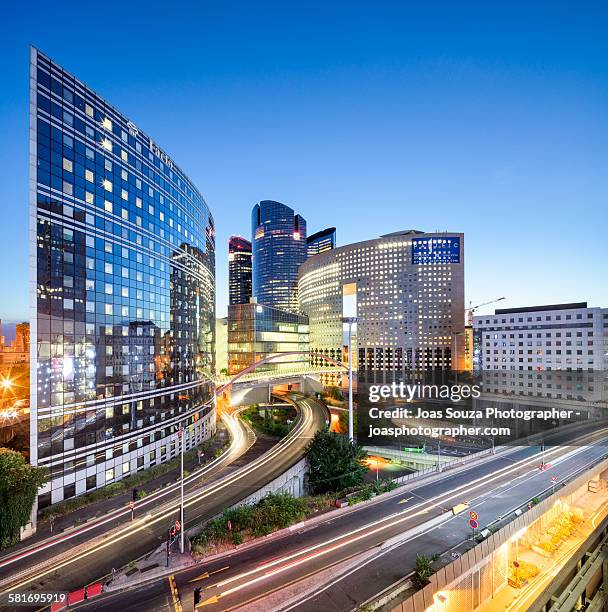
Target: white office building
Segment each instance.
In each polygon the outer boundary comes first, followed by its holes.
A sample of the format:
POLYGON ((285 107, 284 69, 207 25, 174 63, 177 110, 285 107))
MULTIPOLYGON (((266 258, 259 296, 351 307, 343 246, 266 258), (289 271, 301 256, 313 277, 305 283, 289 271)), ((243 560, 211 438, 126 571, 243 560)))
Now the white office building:
POLYGON ((370 240, 336 248, 309 258, 299 269, 298 297, 300 310, 309 317, 312 362, 321 365, 322 359, 314 356, 325 355, 342 361, 347 358, 344 349, 346 342, 342 320, 343 316, 356 316, 357 320, 352 357, 357 370, 405 372, 451 369, 456 362, 462 370, 464 359, 464 235, 459 233, 426 233, 410 230, 386 235, 370 240))

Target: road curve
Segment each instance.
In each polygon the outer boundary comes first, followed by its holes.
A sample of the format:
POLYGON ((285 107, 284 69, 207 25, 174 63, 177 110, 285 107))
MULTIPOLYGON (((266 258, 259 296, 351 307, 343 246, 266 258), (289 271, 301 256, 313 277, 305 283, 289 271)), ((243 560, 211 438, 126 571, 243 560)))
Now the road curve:
MULTIPOLYGON (((5 591, 32 591, 39 590, 70 591, 105 577, 112 571, 148 553, 159 545, 165 537, 167 529, 179 516, 179 500, 177 496, 167 503, 149 509, 146 515, 132 522, 128 521, 108 532, 107 523, 102 524, 92 531, 83 533, 69 543, 70 547, 64 554, 57 556, 58 544, 25 557, 1 559, 5 564, 0 575, 0 590, 5 591)), ((200 487, 200 473, 190 481, 192 489, 185 497, 185 521, 188 528, 219 513, 229 506, 253 493, 279 475, 303 456, 304 450, 317 429, 324 427, 327 418, 325 407, 320 403, 306 400, 297 402, 299 413, 298 419, 290 434, 262 455, 256 457, 252 451, 243 454, 230 465, 230 473, 200 487)), ((233 452, 248 448, 253 434, 248 426, 232 415, 225 415, 226 423, 233 436, 233 452)))

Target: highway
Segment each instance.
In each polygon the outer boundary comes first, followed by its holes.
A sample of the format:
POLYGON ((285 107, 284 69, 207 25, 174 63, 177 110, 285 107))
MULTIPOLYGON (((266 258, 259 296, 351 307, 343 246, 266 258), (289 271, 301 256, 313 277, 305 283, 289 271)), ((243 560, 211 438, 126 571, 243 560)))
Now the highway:
MULTIPOLYGON (((433 480, 410 485, 367 504, 341 512, 317 523, 310 529, 301 529, 279 538, 269 539, 177 573, 172 577, 173 591, 166 577, 121 593, 109 593, 83 607, 94 610, 137 610, 145 600, 147 610, 176 609, 176 596, 185 612, 192 610, 193 589, 199 586, 204 589, 200 609, 207 611, 240 609, 267 610, 297 609, 303 612, 352 610, 412 570, 416 552, 441 553, 463 542, 470 534, 466 514, 453 517, 448 511, 455 504, 466 501, 480 514, 480 527, 485 526, 549 486, 551 476, 557 477, 557 484, 607 453, 605 445, 546 447, 544 458, 552 467, 545 472, 538 469, 542 455, 539 447, 522 447, 508 453, 499 453, 460 471, 447 472, 433 480), (433 520, 435 525, 387 552, 325 588, 320 584, 312 585, 309 595, 304 587, 322 570, 363 552, 375 549, 384 542, 433 520), (291 591, 297 592, 300 603, 285 605, 291 591)), ((608 430, 587 424, 581 428, 587 436, 585 443, 604 438, 608 430)))
MULTIPOLYGON (((58 538, 0 559, 0 588, 3 592, 15 590, 23 591, 46 589, 70 591, 108 576, 114 568, 119 568, 151 551, 164 541, 167 530, 179 516, 178 488, 174 489, 160 505, 158 498, 149 504, 146 514, 137 519, 137 514, 141 515, 143 503, 138 504, 135 522, 127 520, 128 510, 122 510, 104 520, 85 526, 64 539, 58 538)), ((323 405, 313 400, 297 399, 298 419, 291 433, 260 456, 252 446, 255 437, 250 428, 235 416, 225 415, 226 424, 232 435, 232 444, 224 460, 216 464, 203 474, 205 468, 189 477, 189 489, 185 499, 185 516, 186 528, 211 517, 254 492, 299 460, 315 431, 325 426, 326 411, 323 405), (207 482, 210 470, 216 478, 211 482, 207 482), (228 474, 225 466, 229 463, 228 474)))

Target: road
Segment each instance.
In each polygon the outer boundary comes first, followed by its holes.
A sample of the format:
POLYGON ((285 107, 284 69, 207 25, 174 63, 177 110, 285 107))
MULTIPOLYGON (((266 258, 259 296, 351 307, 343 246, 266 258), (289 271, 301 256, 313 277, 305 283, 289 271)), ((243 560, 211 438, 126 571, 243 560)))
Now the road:
MULTIPOLYGON (((97 525, 90 530, 86 527, 76 535, 70 537, 67 543, 57 543, 47 548, 41 547, 24 557, 21 550, 18 556, 0 559, 0 587, 2 591, 51 589, 70 591, 108 576, 114 568, 119 568, 155 549, 165 538, 168 527, 179 518, 179 504, 177 495, 171 495, 169 502, 156 507, 153 503, 145 515, 131 522, 124 515, 118 518, 119 526, 108 532, 112 522, 97 525)), ((209 483, 201 483, 200 474, 190 480, 190 491, 185 499, 186 529, 219 513, 231 505, 253 493, 299 460, 315 431, 325 426, 326 412, 323 405, 313 400, 301 400, 296 401, 299 412, 298 421, 288 436, 259 456, 251 449, 232 461, 228 473, 209 483)), ((233 436, 232 452, 238 453, 251 447, 254 436, 249 427, 233 416, 227 415, 227 425, 233 436)))
MULTIPOLYGON (((280 538, 270 539, 175 574, 171 590, 167 577, 121 593, 111 593, 83 607, 93 610, 139 610, 145 601, 147 610, 176 610, 174 597, 178 596, 184 612, 192 611, 193 589, 200 586, 204 589, 200 609, 207 611, 240 609, 263 610, 290 609, 276 603, 292 588, 300 591, 301 602, 294 607, 302 612, 351 610, 408 573, 413 568, 416 552, 439 553, 459 544, 470 534, 466 514, 453 517, 447 511, 456 504, 467 500, 479 513, 481 528, 528 500, 550 484, 550 476, 556 476, 559 482, 608 453, 608 447, 595 446, 547 446, 544 459, 553 466, 542 473, 538 468, 541 458, 540 447, 521 447, 507 454, 500 453, 460 471, 447 472, 441 477, 380 498, 373 503, 350 509, 316 524, 313 528, 290 533, 280 538), (310 596, 304 593, 300 585, 304 579, 362 552, 374 549, 384 542, 443 515, 446 520, 353 572, 326 588, 316 587, 310 596), (276 601, 268 598, 274 593, 278 593, 276 601)), ((593 436, 604 438, 606 431, 593 424, 581 428, 583 433, 595 429, 593 436)))

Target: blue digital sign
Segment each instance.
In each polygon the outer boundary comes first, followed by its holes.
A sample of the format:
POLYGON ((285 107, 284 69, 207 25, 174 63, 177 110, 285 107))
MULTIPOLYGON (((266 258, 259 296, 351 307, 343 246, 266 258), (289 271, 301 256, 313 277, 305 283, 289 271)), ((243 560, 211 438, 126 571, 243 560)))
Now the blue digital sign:
POLYGON ((412 264, 433 264, 460 263, 460 237, 422 237, 412 239, 412 264))

